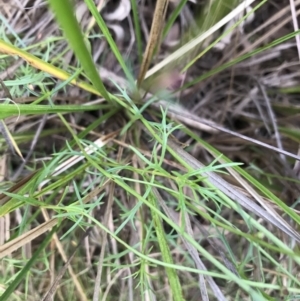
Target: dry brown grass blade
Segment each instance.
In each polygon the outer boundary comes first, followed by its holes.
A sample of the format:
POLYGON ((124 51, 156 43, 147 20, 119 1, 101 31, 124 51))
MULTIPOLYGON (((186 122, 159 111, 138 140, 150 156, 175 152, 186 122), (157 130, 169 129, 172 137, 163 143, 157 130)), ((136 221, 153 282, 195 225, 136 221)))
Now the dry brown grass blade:
MULTIPOLYGON (((107 232, 103 231, 102 232, 102 238, 101 249, 97 270, 97 275, 95 281, 94 292, 93 297, 93 301, 98 301, 99 299, 101 283, 103 266, 103 263, 106 250, 107 238, 107 232)), ((115 188, 115 184, 116 183, 112 182, 110 187, 107 205, 105 212, 103 225, 107 227, 108 227, 109 222, 109 218, 111 217, 112 208, 114 199, 115 188)), ((120 147, 118 151, 117 160, 119 163, 121 160, 124 148, 120 147)), ((125 136, 123 136, 123 140, 125 140, 125 136)))
POLYGON ((208 241, 210 245, 220 256, 224 264, 228 269, 229 270, 237 276, 239 277, 239 275, 234 264, 230 258, 227 251, 222 242, 220 239, 215 237, 208 232, 205 228, 198 220, 193 217, 193 222, 197 227, 203 236, 208 241))
POLYGON ((58 221, 59 220, 55 218, 45 222, 37 227, 19 236, 5 244, 1 246, 0 247, 0 259, 10 254, 16 250, 30 242, 44 233, 56 225, 58 221))
MULTIPOLYGON (((238 53, 237 52, 236 57, 240 57, 245 54, 250 52, 257 48, 265 41, 271 36, 273 35, 286 25, 292 19, 289 13, 282 21, 277 24, 275 23, 272 27, 271 24, 284 17, 284 15, 288 13, 290 9, 290 7, 288 4, 286 7, 280 10, 276 14, 271 14, 269 19, 264 22, 258 27, 249 33, 241 42, 242 45, 246 41, 252 40, 255 35, 259 37, 251 43, 247 43, 247 47, 246 47, 238 53), (265 31, 265 33, 260 36, 257 33, 265 31), (266 27, 270 26, 270 28, 266 27)), ((223 64, 226 61, 232 56, 232 52, 227 52, 222 59, 218 64, 219 65, 223 64)), ((300 0, 295 1, 295 5, 299 5, 300 0)), ((296 13, 297 17, 300 13, 300 10, 297 10, 296 13)))
MULTIPOLYGON (((267 94, 265 87, 261 84, 259 80, 257 80, 258 87, 259 87, 264 98, 270 120, 273 127, 274 132, 277 145, 278 149, 283 150, 283 144, 281 140, 281 136, 278 129, 276 117, 275 113, 273 111, 270 98, 269 97, 267 94)), ((281 157, 285 162, 286 160, 285 156, 281 154, 281 157)))
MULTIPOLYGON (((8 213, 6 216, 2 217, 0 217, 0 246, 4 244, 6 242, 4 241, 8 241, 10 237, 10 216, 8 213)), ((0 156, 0 182, 3 182, 7 173, 7 156, 6 154, 2 154, 4 155, 0 156)))
POLYGON ((65 273, 69 266, 71 261, 75 255, 77 250, 78 250, 81 245, 83 241, 87 236, 91 230, 91 228, 89 228, 84 234, 80 241, 71 255, 63 267, 60 271, 50 288, 42 300, 43 301, 51 301, 53 300, 53 296, 61 279, 65 273))
MULTIPOLYGON (((85 294, 85 290, 82 285, 82 284, 79 280, 71 265, 66 265, 66 267, 71 277, 75 287, 77 291, 78 296, 80 296, 80 300, 83 301, 88 301, 88 299, 85 294)), ((93 199, 95 197, 101 193, 105 187, 110 181, 110 180, 105 181, 102 186, 97 187, 86 196, 83 201, 84 204, 90 203, 93 199)), ((61 257, 65 263, 68 263, 68 259, 63 246, 57 234, 55 232, 53 236, 53 241, 61 257)), ((47 221, 50 219, 48 211, 44 208, 42 208, 42 212, 45 219, 47 221)))
POLYGON ((170 55, 154 66, 149 70, 145 76, 146 79, 153 75, 160 70, 161 70, 170 64, 187 55, 189 55, 190 51, 195 49, 205 40, 223 26, 227 24, 231 20, 237 16, 244 11, 246 7, 250 6, 255 0, 244 0, 239 5, 213 26, 209 28, 206 32, 200 32, 199 35, 192 39, 188 42, 184 44, 170 55))
MULTIPOLYGON (((276 216, 271 212, 265 210, 259 206, 244 194, 239 191, 232 185, 227 182, 222 178, 213 172, 204 172, 202 175, 206 177, 213 186, 217 188, 228 197, 233 201, 237 202, 241 206, 265 220, 269 222, 281 230, 292 238, 300 242, 300 235, 278 215, 276 216)), ((203 168, 205 165, 201 163, 196 159, 180 147, 175 143, 169 140, 168 144, 172 150, 178 154, 190 167, 196 170, 203 168)))
POLYGON ((197 115, 192 113, 186 109, 182 106, 178 104, 172 103, 170 106, 170 102, 163 100, 159 100, 159 101, 152 103, 151 106, 156 108, 156 109, 160 110, 161 107, 167 110, 167 114, 172 118, 177 120, 188 126, 210 133, 214 133, 218 132, 218 128, 217 130, 218 125, 212 121, 210 121, 204 118, 202 118, 197 115), (210 125, 214 125, 216 127, 214 127, 210 125))
POLYGON ((170 103, 164 100, 161 100, 151 104, 151 106, 159 109, 162 106, 167 111, 168 116, 182 122, 188 126, 205 131, 210 133, 214 133, 218 131, 221 131, 251 142, 284 155, 288 156, 297 160, 300 161, 300 156, 296 155, 284 150, 262 142, 247 136, 234 132, 219 125, 212 121, 206 120, 208 119, 201 118, 185 109, 181 106, 177 104, 170 105, 170 103))
MULTIPOLYGON (((180 117, 178 110, 179 107, 175 110, 176 114, 176 118, 178 118, 178 120, 184 121, 189 125, 193 125, 193 123, 196 128, 200 125, 203 128, 204 125, 208 130, 210 126, 210 128, 224 132, 247 141, 249 141, 255 144, 274 151, 280 154, 282 154, 300 161, 300 156, 294 154, 290 152, 283 150, 280 149, 271 145, 252 138, 235 132, 218 125, 216 123, 209 121, 200 118, 194 114, 189 113, 186 109, 181 111, 181 115, 180 117), (191 121, 195 121, 194 123, 191 121)), ((174 108, 170 108, 170 112, 174 111, 174 108)), ((211 129, 209 130, 212 131, 211 129)))
MULTIPOLYGON (((295 232, 291 226, 283 219, 281 217, 267 200, 266 200, 253 189, 250 184, 249 184, 242 178, 238 172, 237 172, 232 168, 228 167, 227 169, 228 171, 239 183, 248 193, 248 194, 256 200, 270 215, 273 219, 278 221, 279 222, 287 228, 289 228, 293 231, 295 235, 299 235, 296 231, 295 232)), ((226 162, 221 158, 220 157, 219 162, 225 164, 226 162)))
POLYGON ((151 28, 149 39, 143 58, 140 71, 138 76, 137 83, 137 84, 139 88, 148 70, 155 48, 157 47, 160 40, 163 26, 167 8, 168 6, 169 0, 158 0, 156 4, 154 15, 151 28))

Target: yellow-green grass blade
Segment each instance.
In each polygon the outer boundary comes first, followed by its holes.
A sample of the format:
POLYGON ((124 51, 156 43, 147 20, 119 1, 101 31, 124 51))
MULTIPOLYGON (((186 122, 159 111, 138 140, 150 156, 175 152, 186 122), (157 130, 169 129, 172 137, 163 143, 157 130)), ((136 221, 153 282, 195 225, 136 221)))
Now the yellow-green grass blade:
MULTIPOLYGON (((70 79, 71 75, 65 71, 50 64, 29 53, 10 44, 0 39, 0 53, 3 53, 15 56, 15 55, 20 57, 33 67, 45 72, 55 77, 64 81, 70 79)), ((84 90, 99 96, 102 96, 101 92, 96 88, 91 85, 84 82, 73 79, 70 83, 74 85, 79 87, 84 90)))

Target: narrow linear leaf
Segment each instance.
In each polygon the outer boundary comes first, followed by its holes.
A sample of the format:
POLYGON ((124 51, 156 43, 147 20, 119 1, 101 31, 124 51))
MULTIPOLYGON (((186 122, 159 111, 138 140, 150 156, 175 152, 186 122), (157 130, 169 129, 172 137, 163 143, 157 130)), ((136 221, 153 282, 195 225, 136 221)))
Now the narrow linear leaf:
POLYGON ((169 18, 167 23, 163 31, 163 39, 165 38, 170 30, 176 19, 179 15, 183 8, 186 4, 188 0, 181 0, 177 6, 174 10, 169 18))
MULTIPOLYGON (((38 171, 36 171, 32 173, 18 182, 7 191, 8 192, 12 193, 16 193, 26 185, 29 183, 32 178, 36 175, 38 171)), ((7 194, 3 193, 1 193, 0 196, 0 217, 3 216, 3 205, 4 205, 11 199, 7 194)))
POLYGON ((18 104, 18 106, 11 104, 1 104, 1 106, 0 119, 4 119, 4 118, 16 115, 40 114, 63 113, 67 113, 82 112, 98 110, 98 109, 102 107, 98 105, 89 106, 77 105, 56 105, 52 106, 48 105, 36 105, 18 104))
POLYGON ((100 77, 98 72, 92 59, 91 54, 88 50, 86 45, 84 41, 83 35, 74 14, 72 5, 69 0, 49 0, 50 5, 68 41, 86 74, 89 78, 93 85, 102 95, 105 99, 110 100, 110 97, 100 77))
POLYGON ((142 36, 141 31, 140 22, 138 14, 137 0, 130 0, 131 2, 133 17, 134 26, 136 42, 137 46, 138 57, 140 65, 142 62, 142 56, 143 58, 142 49, 142 36))
MULTIPOLYGON (((158 241, 163 261, 169 264, 173 264, 173 262, 170 250, 167 241, 161 219, 155 211, 151 209, 151 212, 158 241)), ((180 283, 176 270, 169 267, 165 267, 168 278, 170 285, 174 301, 184 301, 184 300, 180 283)), ((153 195, 149 199, 153 206, 157 208, 157 203, 153 195)))
POLYGON ((265 1, 262 1, 253 9, 247 14, 237 22, 230 28, 221 35, 212 43, 204 50, 199 53, 195 58, 190 60, 187 65, 183 68, 182 72, 186 71, 193 65, 194 65, 197 60, 198 60, 205 54, 210 50, 220 41, 227 35, 231 32, 248 17, 252 14, 266 2, 268 0, 263 0, 265 1))
POLYGON ((103 19, 99 13, 95 4, 94 1, 90 0, 85 0, 85 2, 96 21, 102 32, 107 40, 108 43, 124 72, 128 80, 133 83, 134 81, 133 77, 128 68, 119 50, 119 49, 111 35, 103 19))
POLYGON ((170 63, 175 62, 179 59, 186 53, 193 49, 200 44, 207 38, 223 26, 228 23, 228 21, 235 17, 244 11, 245 7, 249 6, 255 0, 245 0, 238 6, 234 9, 224 18, 217 23, 204 33, 200 33, 197 37, 185 44, 163 60, 150 69, 145 76, 145 78, 148 78, 158 71, 170 64, 170 63))

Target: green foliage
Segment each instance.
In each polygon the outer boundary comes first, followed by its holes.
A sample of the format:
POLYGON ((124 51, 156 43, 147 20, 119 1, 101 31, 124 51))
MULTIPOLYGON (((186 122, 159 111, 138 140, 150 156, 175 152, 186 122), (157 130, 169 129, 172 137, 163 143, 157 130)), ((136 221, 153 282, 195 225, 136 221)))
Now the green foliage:
MULTIPOLYGON (((58 246, 65 246, 64 252, 69 255, 77 242, 79 233, 93 227, 93 242, 101 251, 92 258, 91 265, 86 268, 86 259, 90 246, 81 247, 71 265, 77 272, 64 275, 60 286, 81 293, 82 300, 90 300, 96 285, 100 286, 99 300, 115 300, 120 288, 118 281, 125 287, 126 296, 117 296, 121 300, 127 300, 130 292, 132 300, 149 300, 154 294, 157 300, 164 300, 167 295, 174 300, 186 300, 191 288, 224 301, 231 291, 237 292, 236 299, 269 300, 282 290, 281 276, 289 280, 286 289, 290 295, 299 293, 300 283, 292 269, 300 263, 298 248, 289 242, 299 240, 299 235, 292 226, 300 223, 299 215, 272 192, 271 188, 253 176, 253 170, 271 181, 276 177, 252 166, 246 170, 240 162, 234 162, 192 131, 168 116, 169 107, 157 106, 155 112, 152 105, 161 100, 157 95, 141 100, 146 91, 135 91, 135 78, 93 0, 84 0, 100 31, 99 38, 106 40, 126 79, 126 87, 121 87, 114 79, 110 79, 116 92, 108 92, 92 58, 89 36, 83 34, 74 12, 74 5, 68 0, 48 0, 64 37, 52 38, 27 47, 15 33, 15 45, 5 36, 0 42, 0 51, 4 53, 3 58, 16 55, 30 63, 19 71, 17 80, 5 80, 15 98, 28 91, 22 86, 37 85, 37 91, 31 90, 34 100, 25 104, 6 102, 1 104, 0 119, 22 116, 28 117, 53 114, 60 125, 58 129, 44 129, 39 138, 61 135, 63 147, 50 153, 35 154, 36 158, 47 157, 38 169, 30 165, 34 172, 7 191, 8 183, 1 185, 0 217, 10 214, 22 215, 22 221, 11 237, 12 241, 38 225, 41 218, 56 217, 62 222, 38 242, 32 256, 26 261, 21 254, 3 259, 4 272, 0 284, 0 300, 19 300, 18 285, 25 299, 32 280, 38 285, 41 278, 49 278, 48 270, 53 268, 51 256, 55 256, 55 268, 60 270, 65 261, 58 246), (102 96, 106 102, 98 104, 88 103, 88 96, 85 104, 60 104, 53 99, 58 92, 68 94, 67 85, 73 85, 93 95, 102 96), (195 145, 200 146, 213 158, 210 164, 204 165, 189 154, 174 139, 175 133, 180 131, 191 141, 190 150, 195 145), (63 57, 67 50, 73 52, 80 67, 63 66, 63 57), (94 119, 85 121, 85 128, 76 122, 76 114, 92 112, 94 119), (56 44, 65 38, 68 42, 68 49, 54 56, 56 44), (95 284, 94 264, 101 268, 104 276, 95 284), (245 190, 233 189, 226 177, 238 181, 245 190), (260 204, 253 202, 240 203, 246 191, 260 204), (269 281, 271 266, 279 281, 269 281), (289 265, 285 265, 279 259, 278 254, 289 259, 289 265), (227 241, 228 235, 238 242, 234 246, 227 241), (253 276, 254 268, 258 270, 257 279, 253 276), (280 214, 273 211, 273 205, 280 210, 280 214), (107 208, 110 200, 112 204, 111 212, 107 208), (195 236, 196 228, 202 233, 195 236), (255 214, 264 211, 266 216, 255 214), (16 271, 15 275, 10 274, 10 269, 16 271), (85 78, 90 84, 78 78, 85 78), (53 246, 48 247, 52 238, 53 246)), ((154 75, 170 64, 185 61, 185 71, 227 34, 240 24, 241 20, 197 55, 191 56, 192 51, 203 46, 204 35, 238 5, 237 0, 212 1, 197 21, 200 32, 188 31, 179 49, 149 70, 148 76, 154 75)), ((219 66, 185 84, 183 90, 243 61, 294 38, 300 32, 293 32, 219 66)), ((140 25, 138 2, 131 0, 138 63, 143 60, 143 39, 140 25)), ((162 33, 164 38, 188 1, 181 0, 168 19, 162 33)), ((278 131, 296 142, 300 141, 299 130, 282 125, 278 131)), ((12 134, 18 144, 34 140, 34 132, 12 134)), ((289 117, 300 111, 298 106, 273 106, 289 117)), ((168 91, 164 91, 170 98, 169 106, 177 105, 168 91)), ((253 9, 257 11, 267 1, 262 1, 253 9)), ((0 137, 1 149, 5 147, 5 140, 0 137)), ((67 300, 76 298, 70 294, 67 300)))

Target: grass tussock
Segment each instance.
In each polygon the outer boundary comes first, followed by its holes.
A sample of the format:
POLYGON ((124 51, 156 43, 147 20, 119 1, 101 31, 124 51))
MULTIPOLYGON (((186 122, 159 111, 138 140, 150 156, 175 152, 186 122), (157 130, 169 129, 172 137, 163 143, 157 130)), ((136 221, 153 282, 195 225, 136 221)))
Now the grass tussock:
POLYGON ((109 301, 122 300, 300 300, 299 263, 299 202, 300 198, 299 63, 300 46, 298 24, 300 1, 186 1, 132 1, 128 0, 92 1, 49 0, 45 2, 35 1, 16 1, 0 4, 0 106, 1 153, 0 160, 0 300, 105 300, 109 301))

